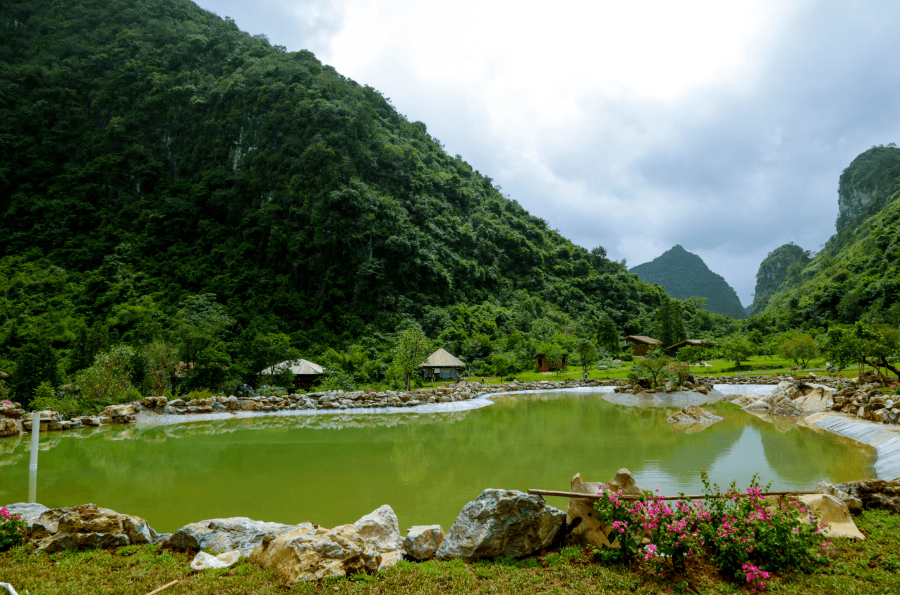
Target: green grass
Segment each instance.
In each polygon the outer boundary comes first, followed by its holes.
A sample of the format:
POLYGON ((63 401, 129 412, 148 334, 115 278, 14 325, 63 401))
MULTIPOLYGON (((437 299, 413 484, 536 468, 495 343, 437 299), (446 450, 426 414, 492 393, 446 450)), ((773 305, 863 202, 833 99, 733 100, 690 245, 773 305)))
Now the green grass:
MULTIPOLYGON (((792 361, 773 356, 754 356, 743 362, 738 369, 733 362, 719 359, 706 360, 713 367, 692 366, 691 370, 694 374, 703 376, 768 375, 775 373, 792 374, 790 368, 795 365, 792 361)), ((583 371, 578 367, 570 366, 566 371, 546 373, 531 371, 513 373, 513 377, 522 382, 531 382, 544 380, 559 381, 566 379, 580 379, 583 371)), ((604 380, 621 379, 626 378, 632 366, 632 362, 624 362, 620 368, 603 371, 594 369, 587 371, 590 379, 604 380)), ((825 359, 817 359, 810 362, 809 368, 823 368, 825 364, 825 359)), ((484 376, 485 382, 489 384, 498 384, 504 381, 495 376, 484 376)), ((845 370, 844 374, 847 378, 857 375, 855 368, 851 370, 845 370)), ((480 381, 482 376, 468 376, 467 381, 480 381)), ((448 383, 438 383, 433 386, 441 386, 448 383)), ((796 372, 801 374, 806 372, 796 372)))
MULTIPOLYGON (((220 595, 244 593, 277 594, 307 593, 312 594, 357 593, 362 595, 463 594, 542 594, 667 593, 678 588, 695 593, 748 593, 739 583, 722 576, 705 560, 692 560, 685 575, 675 577, 645 565, 630 567, 597 563, 589 553, 571 547, 539 557, 516 561, 505 559, 467 564, 460 561, 415 563, 403 562, 383 573, 288 586, 280 583, 272 573, 245 562, 232 568, 194 573, 188 568, 191 556, 150 546, 131 546, 112 551, 69 552, 58 556, 35 553, 26 545, 0 554, 0 581, 11 583, 21 595, 56 594, 62 595, 103 594, 143 595, 177 578, 182 581, 162 592, 166 595, 220 595)), ((837 553, 830 563, 811 574, 779 575, 770 580, 771 591, 788 595, 814 593, 867 594, 900 593, 900 516, 880 511, 869 511, 855 520, 868 539, 861 543, 837 540, 837 553)))

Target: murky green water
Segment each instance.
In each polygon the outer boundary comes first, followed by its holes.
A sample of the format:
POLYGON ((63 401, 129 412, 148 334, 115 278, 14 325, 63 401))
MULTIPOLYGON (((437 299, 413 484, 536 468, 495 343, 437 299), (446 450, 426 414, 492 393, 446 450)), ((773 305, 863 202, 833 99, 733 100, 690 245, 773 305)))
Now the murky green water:
MULTIPOLYGON (((395 509, 403 532, 410 525, 440 523, 448 530, 462 506, 488 487, 525 490, 529 488, 567 490, 573 474, 580 472, 586 481, 608 481, 621 466, 632 470, 640 486, 667 494, 700 492, 699 470, 705 468, 720 486, 735 480, 745 486, 755 472, 775 489, 809 489, 822 479, 834 482, 873 477, 874 452, 832 435, 797 428, 781 433, 772 425, 725 403, 706 407, 727 419, 697 433, 673 430, 665 420, 675 409, 639 409, 613 405, 592 394, 549 393, 516 396, 482 409, 456 413, 426 414, 281 416, 179 424, 174 426, 113 428, 42 435, 37 484, 37 501, 53 508, 89 502, 146 518, 157 531, 166 532, 201 519, 236 516, 294 524, 309 520, 328 527, 352 521, 386 503, 395 509)), ((29 437, 0 439, 0 504, 28 500, 29 437)), ((565 508, 565 499, 549 498, 550 504, 565 508)))

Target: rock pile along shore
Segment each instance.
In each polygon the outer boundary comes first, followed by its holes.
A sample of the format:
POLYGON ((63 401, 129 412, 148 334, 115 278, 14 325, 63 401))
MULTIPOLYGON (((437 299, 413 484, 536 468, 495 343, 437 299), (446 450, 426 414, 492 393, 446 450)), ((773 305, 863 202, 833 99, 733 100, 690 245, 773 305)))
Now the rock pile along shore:
MULTIPOLYGON (((672 392, 680 389, 693 390, 702 394, 716 384, 774 384, 804 380, 833 387, 839 382, 834 378, 810 376, 797 378, 789 376, 779 377, 766 376, 756 377, 693 377, 691 382, 679 388, 668 382, 665 388, 651 389, 648 381, 632 386, 622 379, 518 382, 490 385, 474 382, 408 391, 357 391, 351 392, 333 391, 243 398, 223 395, 189 401, 164 397, 149 397, 126 404, 108 406, 97 416, 78 416, 67 420, 56 411, 41 411, 41 431, 56 431, 111 424, 137 423, 137 414, 144 411, 161 415, 188 415, 247 411, 340 410, 362 408, 412 407, 425 404, 456 402, 482 398, 492 394, 522 391, 551 390, 586 387, 616 387, 616 392, 672 392)), ((0 402, 0 437, 18 435, 31 429, 32 413, 25 411, 19 403, 0 402)))
MULTIPOLYGON (((52 509, 39 504, 7 504, 9 514, 18 515, 27 523, 27 538, 41 552, 119 547, 126 545, 154 543, 177 550, 209 551, 215 554, 230 553, 235 560, 241 557, 273 571, 287 584, 361 572, 373 573, 388 568, 400 560, 457 559, 472 561, 487 558, 523 558, 565 545, 596 548, 617 547, 618 531, 597 519, 592 500, 601 489, 637 496, 643 493, 628 469, 620 469, 608 484, 584 482, 578 473, 572 480, 567 512, 547 505, 543 497, 510 490, 488 489, 464 506, 446 534, 440 525, 410 526, 405 537, 400 534, 398 518, 389 505, 384 505, 354 522, 329 529, 308 521, 295 525, 253 520, 245 517, 217 518, 190 523, 172 533, 158 534, 140 517, 124 514, 92 504, 52 509)), ((823 481, 815 488, 818 493, 796 496, 827 523, 825 535, 864 539, 849 514, 871 508, 884 508, 896 512, 900 503, 900 481, 865 480, 834 486, 823 481)))
MULTIPOLYGON (((357 391, 351 392, 333 391, 275 396, 256 396, 245 398, 223 395, 188 401, 163 397, 149 397, 126 404, 108 406, 98 416, 81 416, 66 420, 56 411, 42 411, 40 417, 41 431, 66 430, 98 425, 137 423, 137 413, 144 412, 161 415, 188 415, 248 411, 332 410, 336 411, 359 408, 384 408, 413 407, 418 405, 467 401, 493 394, 523 391, 606 386, 615 386, 618 381, 578 380, 574 381, 540 381, 524 383, 514 382, 492 385, 477 383, 462 383, 435 388, 426 388, 410 391, 357 391)), ((0 403, 0 436, 16 435, 31 429, 32 413, 26 413, 19 403, 0 403)))

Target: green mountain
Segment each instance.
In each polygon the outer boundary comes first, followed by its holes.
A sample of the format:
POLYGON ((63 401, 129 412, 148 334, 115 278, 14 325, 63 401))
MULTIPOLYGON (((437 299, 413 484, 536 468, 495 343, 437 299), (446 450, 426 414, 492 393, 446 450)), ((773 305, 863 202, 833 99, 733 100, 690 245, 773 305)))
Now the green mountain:
POLYGON ((792 243, 788 243, 771 252, 761 264, 756 277, 757 281, 754 296, 754 301, 748 309, 748 315, 753 316, 763 312, 770 298, 786 283, 794 282, 799 279, 802 270, 811 258, 809 252, 792 243))
POLYGON ((804 323, 821 326, 834 322, 851 324, 858 320, 889 323, 895 326, 900 322, 900 199, 900 149, 891 144, 871 148, 858 156, 841 174, 839 182, 839 216, 836 223, 836 232, 814 258, 798 258, 788 267, 789 273, 761 305, 766 315, 790 317, 795 325, 804 323))
POLYGON ((709 311, 740 319, 745 318, 746 314, 734 289, 719 275, 711 271, 700 257, 687 251, 679 244, 651 261, 631 268, 630 272, 637 274, 644 282, 657 284, 664 287, 670 296, 680 299, 699 297, 706 298, 705 306, 709 311))
POLYGON ((216 313, 223 340, 210 357, 223 369, 252 369, 253 337, 282 332, 305 354, 356 343, 383 348, 398 329, 417 323, 432 339, 472 360, 488 357, 496 338, 512 334, 531 341, 547 340, 581 318, 609 316, 625 332, 636 332, 658 305, 662 292, 641 282, 599 248, 589 251, 571 243, 496 189, 490 178, 444 150, 422 122, 409 122, 376 90, 343 77, 308 51, 288 52, 185 0, 12 0, 0 12, 0 370, 14 370, 25 354, 63 354, 59 368, 78 369, 98 346, 176 336, 192 315, 184 306, 216 313), (207 301, 187 298, 212 293, 222 312, 207 301))

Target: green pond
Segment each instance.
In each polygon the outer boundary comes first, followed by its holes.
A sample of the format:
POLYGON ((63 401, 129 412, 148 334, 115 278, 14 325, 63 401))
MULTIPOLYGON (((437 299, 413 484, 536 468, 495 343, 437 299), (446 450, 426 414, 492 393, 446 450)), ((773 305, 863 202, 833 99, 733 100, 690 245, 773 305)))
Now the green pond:
MULTIPOLYGON (((292 524, 309 520, 328 527, 351 522, 387 503, 398 513, 402 532, 411 525, 439 523, 448 530, 461 508, 487 488, 568 490, 572 476, 580 472, 586 481, 609 481, 622 466, 631 470, 641 487, 669 494, 702 492, 699 470, 706 469, 715 483, 746 486, 755 472, 775 489, 809 489, 822 479, 832 482, 874 477, 874 451, 848 440, 803 428, 780 429, 725 402, 705 407, 726 419, 696 433, 672 428, 665 420, 676 408, 639 408, 610 404, 600 394, 555 392, 500 397, 494 405, 465 412, 267 416, 153 426, 115 426, 41 435, 35 500, 51 507, 92 503, 145 518, 158 532, 170 532, 186 524, 208 518, 240 516, 292 524)), ((0 439, 0 504, 29 500, 30 436, 0 439)), ((548 498, 550 504, 565 509, 566 499, 548 498)))

